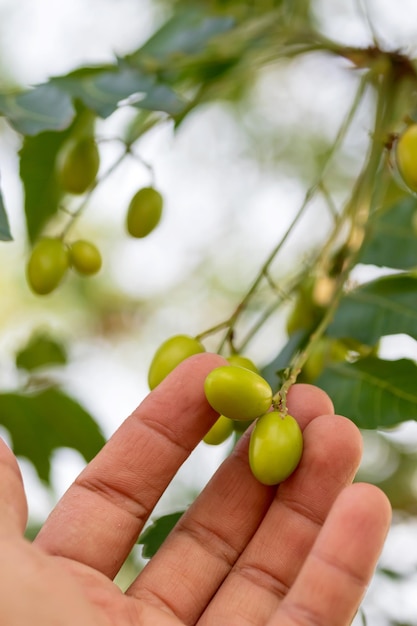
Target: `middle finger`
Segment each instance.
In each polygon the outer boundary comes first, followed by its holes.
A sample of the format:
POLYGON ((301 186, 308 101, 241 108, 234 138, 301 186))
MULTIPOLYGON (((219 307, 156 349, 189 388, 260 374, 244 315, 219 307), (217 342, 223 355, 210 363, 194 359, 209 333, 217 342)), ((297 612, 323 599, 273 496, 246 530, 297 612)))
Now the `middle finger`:
POLYGON ((296 472, 278 488, 276 495, 266 515, 251 541, 240 557, 199 622, 199 626, 239 623, 239 626, 264 624, 275 610, 295 580, 336 497, 352 481, 361 457, 361 440, 359 432, 352 422, 340 416, 328 415, 318 417, 307 426, 304 432, 305 446, 301 462, 296 472))
MULTIPOLYGON (((243 439, 231 455, 222 465, 201 495, 183 517, 165 543, 130 588, 128 593, 139 599, 155 603, 175 614, 186 624, 194 624, 235 563, 255 532, 267 511, 277 489, 265 487, 255 480, 248 466, 247 440, 243 439)), ((332 405, 328 397, 320 390, 311 386, 297 385, 289 396, 289 403, 303 427, 322 413, 332 411, 332 405)))

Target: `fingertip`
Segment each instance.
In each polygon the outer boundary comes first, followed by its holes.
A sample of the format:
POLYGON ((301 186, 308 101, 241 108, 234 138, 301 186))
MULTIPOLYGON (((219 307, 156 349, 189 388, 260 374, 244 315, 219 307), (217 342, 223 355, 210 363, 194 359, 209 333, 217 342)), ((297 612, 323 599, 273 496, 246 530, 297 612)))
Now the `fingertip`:
POLYGON ((313 385, 301 383, 296 383, 290 389, 287 398, 287 404, 289 412, 296 418, 302 428, 318 416, 326 414, 334 414, 334 407, 332 401, 325 391, 313 385))
POLYGON ((353 484, 340 495, 341 500, 346 499, 346 506, 351 510, 356 508, 360 509, 365 507, 368 512, 368 521, 376 523, 382 534, 387 534, 391 524, 392 518, 392 505, 387 495, 378 487, 372 484, 361 482, 353 484))
POLYGON ((353 480, 362 459, 363 443, 361 432, 351 420, 343 416, 335 414, 319 415, 306 425, 304 433, 305 454, 315 459, 315 463, 320 465, 320 471, 331 472, 335 475, 339 475, 343 483, 347 484, 353 480))

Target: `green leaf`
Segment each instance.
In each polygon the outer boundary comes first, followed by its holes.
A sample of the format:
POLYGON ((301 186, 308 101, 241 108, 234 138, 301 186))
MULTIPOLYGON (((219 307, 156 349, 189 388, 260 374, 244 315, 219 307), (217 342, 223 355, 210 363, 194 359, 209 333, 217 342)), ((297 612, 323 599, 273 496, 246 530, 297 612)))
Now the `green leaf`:
POLYGON ((119 65, 103 66, 92 68, 81 68, 65 76, 53 78, 52 82, 82 102, 88 108, 94 111, 104 119, 113 113, 122 101, 132 99, 133 106, 158 111, 163 111, 171 114, 175 114, 183 110, 185 103, 170 87, 158 83, 155 76, 147 73, 136 67, 132 67, 121 61, 119 65))
POLYGON ((8 430, 11 437, 13 449, 16 455, 25 457, 33 464, 41 480, 49 483, 51 455, 57 448, 68 447, 79 451, 87 462, 94 457, 104 444, 105 440, 95 420, 82 406, 63 392, 54 388, 50 388, 33 394, 13 393, 6 393, 0 394, 0 424, 8 430))
POLYGON ((129 57, 133 61, 143 58, 152 58, 160 61, 164 61, 175 56, 196 54, 204 50, 211 39, 215 36, 228 31, 235 25, 235 19, 228 16, 209 16, 201 9, 195 7, 184 11, 179 11, 169 20, 138 50, 129 57))
POLYGON ((145 558, 150 558, 155 555, 155 554, 175 525, 184 513, 186 511, 183 510, 165 515, 154 521, 140 536, 137 543, 143 545, 142 556, 145 558))
POLYGON ((333 321, 328 328, 327 332, 329 336, 340 338, 353 338, 367 345, 374 345, 382 336, 405 333, 417 340, 417 277, 410 274, 396 274, 365 283, 350 292, 342 299, 333 321))
POLYGON ((86 107, 94 111, 104 119, 113 113, 118 106, 119 102, 137 93, 145 93, 152 88, 154 79, 135 68, 115 66, 102 66, 94 68, 81 68, 65 76, 53 78, 53 82, 73 96, 83 102, 86 107))
POLYGON ((23 183, 25 195, 25 212, 28 236, 31 244, 37 239, 47 221, 57 212, 61 193, 55 174, 55 164, 56 156, 63 142, 67 136, 66 132, 60 133, 46 132, 33 137, 26 137, 20 152, 20 176, 23 183))
POLYGON ((161 85, 155 84, 142 99, 132 105, 137 108, 154 111, 162 111, 174 116, 180 114, 186 108, 186 102, 175 93, 172 89, 165 85, 159 84, 161 85))
POLYGON ((26 527, 24 535, 27 540, 31 542, 33 542, 36 537, 40 531, 42 527, 43 524, 35 522, 29 522, 28 526, 26 527))
POLYGON ((7 117, 12 126, 19 132, 25 135, 36 135, 47 130, 63 130, 71 124, 75 114, 75 110, 69 95, 50 83, 46 83, 37 86, 33 89, 14 94, 0 94, 0 113, 7 117))
POLYGON ((417 419, 417 366, 415 362, 407 359, 392 361, 383 360, 375 357, 369 357, 353 363, 334 363, 329 365, 315 383, 329 394, 334 404, 336 413, 344 415, 349 418, 361 428, 366 429, 373 429, 393 426, 405 421, 417 419))
POLYGON ((43 334, 34 334, 24 348, 17 353, 16 358, 16 366, 21 369, 32 371, 46 366, 55 365, 64 365, 67 361, 67 356, 64 346, 47 335, 43 334))
POLYGON ((399 269, 409 269, 417 266, 417 235, 415 231, 415 222, 417 214, 417 199, 410 196, 397 203, 370 223, 369 228, 369 234, 363 248, 359 262, 366 264, 371 264, 399 269))
POLYGON ((0 191, 0 240, 5 241, 9 241, 13 239, 11 234, 7 215, 4 204, 3 197, 1 190, 0 191))

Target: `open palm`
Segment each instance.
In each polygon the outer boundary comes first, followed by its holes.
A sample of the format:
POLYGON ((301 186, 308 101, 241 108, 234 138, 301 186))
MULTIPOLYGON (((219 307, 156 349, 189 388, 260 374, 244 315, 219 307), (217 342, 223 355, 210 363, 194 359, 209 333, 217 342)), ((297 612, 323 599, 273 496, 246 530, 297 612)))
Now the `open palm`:
POLYGON ((33 545, 21 538, 26 522, 26 502, 16 461, 6 446, 0 446, 1 476, 0 480, 1 534, 0 623, 9 626, 186 626, 346 626, 351 622, 371 577, 390 522, 390 506, 383 493, 371 485, 351 484, 361 457, 361 436, 351 421, 333 414, 332 403, 322 391, 309 385, 294 385, 288 397, 289 409, 303 427, 305 447, 301 463, 295 473, 277 488, 266 487, 254 480, 247 463, 248 438, 244 435, 234 450, 125 594, 112 583, 158 500, 176 472, 217 418, 204 397, 203 382, 209 371, 225 361, 217 355, 200 354, 185 361, 153 391, 117 431, 94 460, 84 470, 52 512, 33 545))

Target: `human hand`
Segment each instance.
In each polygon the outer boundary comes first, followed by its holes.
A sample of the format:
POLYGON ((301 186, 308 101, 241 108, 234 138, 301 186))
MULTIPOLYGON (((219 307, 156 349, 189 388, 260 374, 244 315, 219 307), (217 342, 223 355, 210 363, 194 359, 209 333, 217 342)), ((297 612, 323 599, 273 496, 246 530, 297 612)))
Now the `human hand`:
POLYGON ((321 390, 308 385, 294 385, 288 396, 288 407, 304 430, 305 447, 301 462, 295 473, 277 489, 261 485, 253 478, 247 463, 248 437, 243 437, 195 502, 191 505, 165 543, 124 594, 111 582, 129 553, 152 510, 175 473, 217 418, 205 399, 203 385, 207 372, 225 361, 217 355, 200 354, 185 361, 153 391, 117 431, 94 460, 83 471, 52 512, 33 545, 21 538, 26 522, 26 503, 17 462, 4 443, 0 448, 0 529, 2 564, 0 579, 0 623, 9 626, 195 626, 347 626, 352 620, 371 577, 390 523, 390 506, 384 494, 369 484, 351 484, 361 457, 361 436, 351 421, 333 414, 331 402, 321 390))

